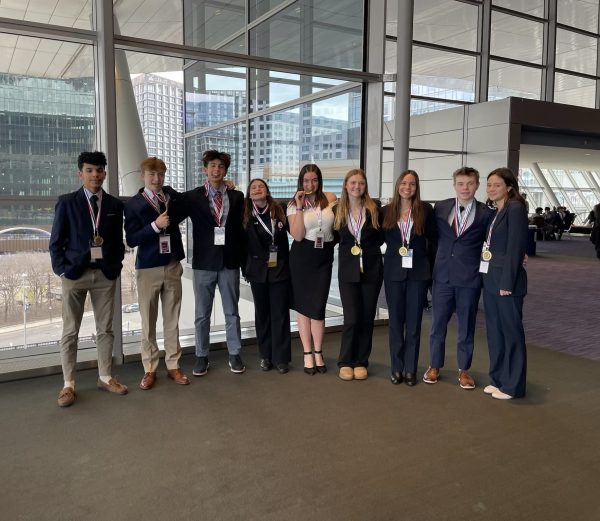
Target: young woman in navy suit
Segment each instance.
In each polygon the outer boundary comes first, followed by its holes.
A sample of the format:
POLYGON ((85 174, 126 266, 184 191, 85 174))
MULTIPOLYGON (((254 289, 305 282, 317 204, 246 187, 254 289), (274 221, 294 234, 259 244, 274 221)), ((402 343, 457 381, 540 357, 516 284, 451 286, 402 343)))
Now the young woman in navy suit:
POLYGON ((488 203, 495 205, 498 211, 488 228, 486 241, 483 246, 481 266, 480 270, 483 274, 484 300, 488 344, 490 360, 490 384, 483 391, 497 399, 510 399, 524 396, 526 385, 526 348, 522 317, 523 304, 527 289, 527 277, 523 264, 526 248, 528 225, 528 215, 524 201, 519 192, 517 178, 509 168, 498 168, 489 174, 487 180, 488 203))
POLYGON ((407 170, 400 175, 395 184, 393 200, 384 209, 384 219, 383 226, 387 248, 384 257, 384 284, 389 313, 389 345, 391 361, 391 383, 397 385, 404 380, 409 387, 417 384, 416 372, 420 346, 421 324, 427 289, 431 276, 437 238, 435 219, 432 206, 420 200, 419 176, 412 170, 407 170))
POLYGON ((353 168, 345 177, 340 200, 334 208, 334 234, 339 242, 338 265, 338 278, 340 295, 344 312, 344 322, 340 352, 338 360, 339 376, 342 380, 365 380, 368 376, 368 360, 371 352, 374 321, 378 298, 383 280, 383 262, 380 248, 383 242, 382 223, 382 213, 379 207, 368 194, 367 180, 363 170, 353 168))
POLYGON ((291 355, 289 304, 289 252, 286 217, 283 208, 272 199, 267 183, 261 179, 255 179, 250 182, 246 193, 243 222, 247 239, 247 257, 245 265, 245 277, 250 282, 255 308, 255 323, 262 370, 269 371, 275 366, 281 374, 287 373, 291 355))

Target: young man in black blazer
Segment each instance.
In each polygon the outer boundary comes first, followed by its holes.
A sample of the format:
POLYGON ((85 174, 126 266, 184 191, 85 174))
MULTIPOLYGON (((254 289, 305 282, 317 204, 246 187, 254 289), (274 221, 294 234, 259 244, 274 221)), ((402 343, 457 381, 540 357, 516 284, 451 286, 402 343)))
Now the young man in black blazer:
POLYGON ((197 359, 193 372, 194 377, 207 374, 209 363, 208 359, 210 344, 210 322, 216 287, 218 285, 225 317, 227 347, 229 352, 229 365, 232 373, 244 373, 245 367, 240 356, 241 346, 240 316, 238 312, 240 268, 245 258, 245 242, 243 228, 243 210, 244 196, 242 192, 227 188, 224 180, 231 161, 229 154, 215 150, 208 150, 203 155, 204 174, 208 177, 202 186, 184 193, 177 211, 183 212, 183 217, 190 217, 193 228, 193 257, 192 261, 195 302, 196 355, 197 359))
POLYGON ((184 257, 182 239, 177 220, 170 218, 170 210, 177 205, 180 194, 168 186, 164 186, 166 167, 165 163, 156 157, 150 157, 141 162, 141 172, 144 185, 128 202, 125 207, 125 228, 127 244, 131 247, 137 247, 136 264, 137 289, 142 328, 141 354, 145 373, 140 383, 140 389, 148 390, 154 387, 159 360, 159 351, 156 338, 156 326, 158 315, 158 303, 160 298, 162 306, 165 361, 168 377, 178 384, 183 385, 190 384, 189 380, 179 367, 179 361, 182 352, 179 340, 179 322, 182 294, 182 285, 181 280, 183 269, 180 262, 184 257))
POLYGON ((114 336, 112 327, 116 281, 121 271, 124 255, 123 232, 123 204, 116 198, 103 191, 102 186, 106 176, 106 158, 103 152, 82 152, 78 159, 79 176, 83 185, 79 190, 59 197, 56 206, 49 247, 53 271, 62 279, 62 307, 63 331, 60 350, 64 380, 64 385, 58 396, 58 405, 64 407, 72 405, 76 399, 75 386, 75 369, 77 357, 78 338, 86 297, 90 293, 96 327, 96 338, 99 376, 97 384, 100 389, 122 395, 127 393, 127 387, 111 376, 112 358, 114 336))

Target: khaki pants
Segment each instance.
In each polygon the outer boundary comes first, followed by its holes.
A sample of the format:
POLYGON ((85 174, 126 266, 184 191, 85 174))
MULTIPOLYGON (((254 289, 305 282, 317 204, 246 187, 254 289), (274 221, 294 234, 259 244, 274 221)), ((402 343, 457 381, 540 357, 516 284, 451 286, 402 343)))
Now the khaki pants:
POLYGON ((63 330, 60 349, 62 367, 65 381, 73 381, 74 377, 77 358, 78 337, 84 310, 85 301, 88 291, 90 295, 96 327, 96 340, 99 376, 111 376, 114 335, 112 328, 116 280, 108 280, 100 269, 87 269, 78 280, 72 280, 62 277, 62 308, 63 330))
POLYGON ((170 370, 178 368, 181 355, 181 347, 179 341, 179 321, 182 293, 181 277, 183 270, 180 262, 175 260, 166 266, 142 269, 136 271, 138 296, 142 326, 141 356, 145 372, 156 372, 159 360, 159 351, 156 339, 156 326, 158 314, 158 302, 160 297, 162 306, 165 358, 166 367, 170 370))

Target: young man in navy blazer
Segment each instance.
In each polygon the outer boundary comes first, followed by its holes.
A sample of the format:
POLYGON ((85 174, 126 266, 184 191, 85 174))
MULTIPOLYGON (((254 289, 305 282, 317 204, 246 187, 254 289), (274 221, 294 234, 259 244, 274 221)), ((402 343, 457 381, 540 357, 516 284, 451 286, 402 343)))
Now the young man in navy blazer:
POLYGON ((444 366, 447 325, 455 311, 458 322, 457 357, 459 371, 458 380, 460 387, 464 389, 475 389, 475 383, 468 371, 471 366, 474 347, 474 335, 478 305, 481 292, 482 280, 479 271, 482 249, 488 224, 495 213, 484 204, 475 200, 475 194, 479 186, 479 172, 473 168, 463 167, 454 172, 453 177, 456 197, 438 202, 434 209, 437 229, 438 241, 433 273, 432 306, 433 316, 430 337, 430 365, 423 378, 424 383, 434 384, 439 380, 440 368, 444 366))
POLYGON ((64 407, 72 405, 76 399, 75 386, 75 371, 77 356, 78 338, 86 297, 89 291, 95 320, 99 378, 97 384, 100 389, 122 395, 127 393, 127 387, 111 376, 114 335, 112 327, 116 281, 121 271, 124 255, 123 232, 123 204, 116 198, 103 191, 102 186, 106 176, 106 158, 103 152, 82 152, 78 159, 79 176, 83 184, 79 190, 59 197, 56 206, 49 247, 53 270, 62 280, 62 307, 63 329, 60 348, 64 385, 58 396, 58 405, 64 407))
POLYGON ((190 384, 189 380, 179 367, 179 362, 182 352, 179 340, 179 322, 182 294, 182 285, 181 280, 183 269, 180 262, 184 257, 183 243, 177 220, 170 217, 171 209, 178 204, 179 193, 168 186, 164 186, 166 167, 165 163, 156 157, 150 157, 141 162, 141 172, 144 185, 128 202, 125 207, 125 228, 127 244, 131 247, 137 247, 136 264, 137 289, 142 328, 141 354, 145 373, 140 383, 140 389, 148 390, 154 387, 159 360, 159 351, 156 338, 156 326, 158 315, 158 303, 160 298, 162 305, 165 362, 168 377, 178 384, 183 385, 190 384))
POLYGON ((216 287, 218 286, 226 322, 226 338, 229 355, 229 365, 232 372, 240 374, 246 370, 240 355, 241 347, 240 317, 238 312, 240 269, 246 257, 243 224, 244 196, 240 191, 229 189, 224 181, 231 161, 230 154, 211 149, 203 154, 204 173, 207 177, 206 182, 201 186, 182 194, 182 204, 177 207, 184 217, 190 217, 193 228, 193 280, 195 299, 195 334, 197 359, 193 372, 194 377, 206 375, 209 367, 210 329, 211 316, 216 287))

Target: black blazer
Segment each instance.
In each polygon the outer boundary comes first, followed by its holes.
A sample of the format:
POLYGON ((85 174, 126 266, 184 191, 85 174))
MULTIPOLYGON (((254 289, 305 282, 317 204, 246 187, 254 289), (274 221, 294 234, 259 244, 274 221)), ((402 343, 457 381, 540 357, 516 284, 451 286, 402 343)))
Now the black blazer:
POLYGON ((246 259, 244 230, 242 222, 244 197, 242 192, 235 190, 227 190, 226 194, 229 199, 229 210, 225 224, 225 246, 214 246, 214 229, 216 225, 209 203, 205 188, 202 186, 186 192, 181 195, 180 204, 173 208, 175 219, 190 217, 193 227, 193 251, 192 268, 211 271, 219 271, 225 268, 230 269, 238 269, 246 259))
MULTIPOLYGON (((399 249, 402 245, 401 233, 397 225, 389 230, 384 230, 384 235, 387 248, 384 257, 384 279, 393 281, 416 280, 429 281, 431 277, 437 244, 437 235, 433 207, 428 203, 422 201, 425 223, 425 235, 415 235, 414 228, 411 230, 410 247, 413 251, 413 265, 412 269, 402 268, 402 258, 399 253, 399 249)), ((384 212, 389 211, 389 206, 385 206, 384 212)))
MULTIPOLYGON (((361 277, 359 256, 352 255, 351 249, 355 244, 355 239, 347 224, 339 230, 334 230, 335 241, 339 242, 338 259, 338 281, 343 282, 375 282, 380 281, 383 274, 383 259, 381 251, 384 236, 382 226, 383 211, 378 206, 378 216, 379 228, 375 229, 372 225, 370 213, 366 211, 365 221, 361 233, 361 245, 363 261, 363 272, 361 277)), ((335 216, 339 208, 339 203, 333 209, 335 216)))
MULTIPOLYGON (((77 280, 90 265, 90 242, 93 237, 93 228, 86 195, 82 187, 77 191, 60 196, 56 205, 54 218, 49 245, 52 267, 55 274, 64 276, 69 279, 77 280)), ((105 240, 102 246, 103 258, 95 263, 109 280, 115 280, 121 272, 125 249, 123 241, 123 202, 103 191, 100 212, 99 235, 105 240)))
MULTIPOLYGON (((256 217, 253 215, 246 229, 247 257, 245 267, 245 276, 248 281, 257 283, 276 282, 286 280, 290 278, 289 266, 289 246, 287 232, 288 226, 280 221, 275 222, 275 234, 274 239, 277 246, 277 266, 273 268, 268 268, 267 263, 269 256, 272 240, 271 235, 267 233, 256 217)), ((271 229, 270 217, 265 224, 271 229)))
POLYGON ((180 229, 178 225, 180 221, 173 217, 173 205, 179 205, 180 194, 168 186, 163 186, 163 192, 169 197, 168 212, 170 218, 170 224, 165 233, 170 235, 171 254, 161 254, 159 250, 159 235, 151 225, 159 215, 143 196, 144 188, 140 189, 136 195, 129 200, 125 206, 125 225, 126 241, 129 247, 137 247, 136 269, 143 269, 168 265, 172 259, 180 260, 184 258, 184 251, 180 229))
POLYGON ((482 247, 489 224, 495 213, 483 203, 475 201, 475 214, 473 223, 464 232, 460 237, 456 237, 455 230, 448 222, 448 218, 455 204, 455 197, 436 203, 434 210, 438 236, 437 251, 434 265, 433 276, 434 281, 460 287, 481 288, 481 276, 479 272, 479 266, 482 247))
POLYGON ((488 273, 483 275, 484 290, 499 295, 500 290, 510 290, 514 296, 524 296, 527 292, 527 276, 522 264, 526 250, 528 227, 528 215, 525 206, 517 201, 509 200, 506 206, 499 211, 492 230, 491 243, 489 248, 493 256, 490 262, 488 273))

